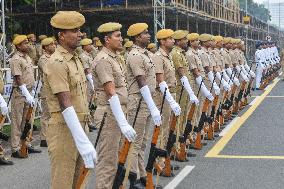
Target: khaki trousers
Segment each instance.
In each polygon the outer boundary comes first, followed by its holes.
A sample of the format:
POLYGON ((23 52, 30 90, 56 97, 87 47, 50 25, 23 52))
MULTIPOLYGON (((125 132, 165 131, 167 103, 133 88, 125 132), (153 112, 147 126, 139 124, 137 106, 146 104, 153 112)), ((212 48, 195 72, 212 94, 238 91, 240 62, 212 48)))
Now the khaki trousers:
MULTIPOLYGON (((151 126, 151 122, 152 118, 150 115, 148 108, 144 100, 142 100, 139 112, 138 113, 136 121, 134 128, 136 132, 137 136, 135 140, 136 141, 131 144, 132 146, 132 150, 128 153, 128 157, 131 161, 130 162, 130 171, 138 174, 137 175, 137 176, 144 177, 146 176, 145 164, 145 160, 144 156, 145 156, 146 145, 148 141, 149 136, 149 127, 151 126)), ((140 100, 142 96, 139 94, 132 94, 134 95, 129 95, 128 114, 128 121, 130 125, 133 125, 134 119, 137 109, 139 101, 140 100)))
POLYGON ((41 124, 40 139, 42 140, 46 140, 46 132, 48 125, 48 121, 50 117, 50 116, 47 103, 46 98, 42 98, 41 100, 41 104, 42 112, 41 118, 40 120, 41 124))
MULTIPOLYGON (((99 105, 96 110, 94 115, 95 119, 95 123, 99 130, 103 118, 104 112, 107 112, 105 119, 104 125, 101 131, 96 149, 97 151, 97 164, 95 170, 96 175, 95 182, 95 189, 111 189, 113 184, 114 179, 116 174, 118 162, 118 157, 121 141, 123 138, 120 129, 112 112, 109 106, 101 106, 99 105)), ((126 106, 122 106, 123 109, 126 110, 126 106)))
MULTIPOLYGON (((75 188, 77 181, 79 176, 80 170, 84 165, 84 163, 75 145, 71 132, 65 122, 61 112, 56 113, 52 113, 48 123, 47 133, 46 138, 48 145, 48 150, 49 156, 51 163, 51 189, 70 189, 75 188)), ((80 122, 84 130, 88 132, 87 127, 85 122, 80 122)))
MULTIPOLYGON (((15 89, 13 95, 12 93, 11 102, 11 127, 12 125, 11 132, 11 144, 12 152, 14 152, 20 149, 21 145, 20 144, 20 137, 24 128, 26 120, 26 116, 29 106, 29 104, 25 102, 25 97, 18 94, 20 93, 15 89)), ((32 126, 33 128, 33 120, 32 122, 32 126)), ((31 145, 30 143, 27 145, 31 145)), ((31 130, 32 132, 32 128, 31 127, 31 130)))

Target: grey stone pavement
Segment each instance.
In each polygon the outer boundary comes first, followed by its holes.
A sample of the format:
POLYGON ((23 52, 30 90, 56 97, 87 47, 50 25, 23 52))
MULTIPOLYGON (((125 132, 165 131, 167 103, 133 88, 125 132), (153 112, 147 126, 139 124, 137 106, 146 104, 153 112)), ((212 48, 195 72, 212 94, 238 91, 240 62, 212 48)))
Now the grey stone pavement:
MULTIPOLYGON (((219 138, 214 141, 205 141, 209 144, 199 151, 191 150, 191 152, 196 153, 197 156, 189 159, 189 162, 179 163, 181 162, 173 162, 181 167, 180 171, 175 171, 177 178, 159 178, 159 184, 165 186, 171 181, 180 177, 179 173, 185 165, 195 166, 192 171, 183 178, 175 188, 180 189, 250 189, 254 188, 263 189, 269 188, 274 189, 284 188, 284 160, 270 159, 241 159, 209 158, 205 157, 206 153, 214 146, 219 138)), ((284 81, 279 81, 271 92, 246 121, 243 126, 239 129, 221 152, 222 155, 251 156, 284 156, 284 147, 283 143, 284 139, 284 81)), ((15 166, 0 166, 0 189, 21 189, 25 188, 34 189, 48 189, 50 186, 50 167, 47 150, 42 148, 43 153, 39 154, 31 154, 28 159, 11 159, 15 162, 15 166)), ((87 186, 88 189, 94 189, 94 173, 92 173, 87 186)), ((255 91, 252 96, 257 96, 263 93, 259 91, 255 91)), ((94 143, 96 134, 92 132, 91 138, 94 143)), ((249 108, 248 106, 241 112, 240 117, 249 108)), ((251 97, 251 101, 255 98, 251 97)))

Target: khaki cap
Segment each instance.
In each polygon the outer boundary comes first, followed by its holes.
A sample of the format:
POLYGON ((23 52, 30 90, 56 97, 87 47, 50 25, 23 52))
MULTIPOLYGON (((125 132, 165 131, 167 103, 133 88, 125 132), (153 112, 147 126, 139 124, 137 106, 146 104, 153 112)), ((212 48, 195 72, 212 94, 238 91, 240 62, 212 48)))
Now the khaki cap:
POLYGON ((41 41, 41 45, 44 46, 45 46, 49 45, 54 42, 53 38, 51 37, 47 38, 46 38, 41 41))
POLYGON ((153 43, 150 43, 147 47, 147 49, 151 49, 156 47, 157 46, 153 43))
POLYGON ((132 41, 127 41, 124 45, 125 48, 129 48, 132 47, 133 43, 132 41))
POLYGON ((107 23, 100 25, 98 29, 96 30, 100 33, 112 32, 120 30, 122 27, 122 25, 118 23, 110 22, 108 23, 107 23))
POLYGON ((97 37, 93 37, 93 41, 96 41, 100 39, 97 37))
POLYGON ((189 32, 185 30, 177 30, 177 32, 176 30, 172 36, 175 40, 179 40, 185 38, 187 37, 185 36, 187 36, 189 32))
POLYGON ((45 35, 39 35, 39 37, 38 37, 41 42, 42 40, 47 38, 47 36, 45 35))
POLYGON ((81 27, 85 22, 85 18, 81 13, 74 11, 59 11, 51 18, 50 23, 54 28, 63 29, 73 29, 81 27))
POLYGON ((170 29, 163 29, 159 30, 156 34, 156 38, 159 39, 165 39, 171 37, 174 33, 174 31, 170 29))
POLYGON ((223 42, 224 44, 231 43, 232 39, 231 37, 225 37, 223 40, 223 42))
POLYGON ((27 38, 35 37, 35 34, 29 34, 28 33, 27 38))
POLYGON ((216 42, 218 42, 223 41, 223 37, 219 35, 220 36, 213 36, 213 40, 216 42))
POLYGON ((13 43, 14 45, 18 45, 24 41, 27 40, 27 36, 25 35, 18 35, 14 38, 13 43))
POLYGON ((199 36, 199 40, 203 42, 209 41, 212 40, 212 35, 208 34, 202 34, 199 36))
POLYGON ((190 41, 198 40, 199 38, 199 34, 197 33, 191 33, 187 35, 187 39, 190 41))
POLYGON ((81 40, 80 45, 82 45, 83 46, 92 44, 92 40, 88 38, 85 38, 81 40))
POLYGON ((97 40, 96 42, 96 46, 99 47, 103 46, 100 40, 97 40))
POLYGON ((128 28, 127 35, 130 36, 135 36, 139 34, 140 34, 147 29, 148 29, 148 25, 145 23, 137 23, 132 25, 128 28))

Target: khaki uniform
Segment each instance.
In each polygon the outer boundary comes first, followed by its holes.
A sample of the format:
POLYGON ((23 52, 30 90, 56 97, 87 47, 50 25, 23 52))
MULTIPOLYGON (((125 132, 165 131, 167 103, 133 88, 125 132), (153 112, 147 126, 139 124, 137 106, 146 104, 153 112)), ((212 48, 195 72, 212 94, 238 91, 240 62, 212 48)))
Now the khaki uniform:
POLYGON ((33 65, 37 65, 37 62, 39 58, 39 54, 38 54, 36 45, 35 44, 30 42, 28 46, 29 46, 28 54, 32 61, 33 65))
MULTIPOLYGON (((12 152, 19 150, 20 146, 20 137, 25 125, 26 116, 28 108, 29 108, 29 104, 25 102, 25 98, 26 97, 22 96, 21 90, 14 80, 13 87, 15 87, 15 88, 12 95, 11 102, 11 123, 12 127, 11 132, 11 142, 12 152)), ((22 54, 21 52, 17 51, 10 60, 11 72, 13 76, 21 76, 21 80, 23 84, 26 84, 27 89, 31 92, 35 81, 34 78, 34 73, 33 66, 31 58, 27 55, 22 54)))
POLYGON ((92 45, 92 50, 90 54, 91 54, 93 59, 96 57, 99 51, 98 48, 97 48, 92 45))
MULTIPOLYGON (((142 98, 136 77, 139 76, 144 76, 147 84, 152 94, 154 93, 156 85, 155 65, 152 60, 149 56, 149 51, 140 47, 134 44, 132 49, 129 53, 127 61, 127 71, 128 93, 129 93, 128 97, 129 101, 128 108, 128 120, 129 124, 133 124, 133 123, 139 100, 142 98)), ((141 178, 146 176, 144 156, 144 153, 146 149, 146 145, 148 141, 149 129, 152 119, 146 103, 142 100, 140 108, 134 128, 136 132, 137 136, 135 140, 132 144, 134 149, 129 153, 128 157, 131 157, 131 171, 140 175, 141 178)))
POLYGON ((41 126, 40 139, 42 140, 46 140, 46 132, 48 125, 48 121, 50 117, 47 103, 46 96, 47 91, 45 84, 46 80, 47 82, 46 73, 46 67, 49 60, 50 56, 49 54, 43 51, 43 53, 38 62, 38 66, 40 71, 41 80, 42 84, 41 93, 41 103, 42 113, 40 121, 41 121, 41 126))
POLYGON ((107 117, 106 115, 104 126, 101 131, 101 133, 96 150, 97 150, 97 163, 95 173, 96 171, 95 188, 98 189, 107 189, 112 188, 113 183, 115 175, 117 168, 119 148, 120 148, 120 143, 122 136, 120 129, 114 116, 112 113, 108 100, 109 99, 108 95, 104 89, 104 84, 112 81, 115 85, 115 90, 120 100, 121 106, 125 114, 128 100, 127 97, 127 86, 125 78, 125 74, 120 62, 118 55, 103 47, 103 49, 99 52, 94 61, 93 68, 93 75, 95 90, 97 98, 97 109, 94 116, 96 125, 100 126, 103 118, 104 112, 107 112, 107 117))
MULTIPOLYGON (((205 72, 201 59, 199 55, 198 50, 192 49, 194 48, 189 48, 187 52, 186 53, 186 58, 189 63, 189 69, 192 74, 194 69, 198 69, 204 81, 206 81, 205 72)), ((198 126, 198 122, 200 118, 202 111, 202 109, 205 98, 202 94, 198 94, 199 86, 195 81, 195 84, 191 87, 193 87, 194 94, 195 93, 199 100, 199 106, 197 106, 195 111, 193 119, 196 124, 196 125, 193 126, 198 126)), ((201 93, 200 91, 199 93, 201 93)))
MULTIPOLYGON (((185 75, 188 79, 190 83, 191 86, 194 86, 195 80, 193 74, 189 72, 189 66, 185 56, 185 51, 179 47, 175 46, 171 52, 171 54, 174 66, 175 66, 177 83, 176 90, 176 99, 177 101, 180 105, 181 109, 181 115, 180 115, 176 125, 177 139, 179 135, 183 134, 185 126, 190 105, 189 97, 187 92, 185 91, 187 90, 183 90, 182 97, 181 95, 182 83, 181 85, 180 77, 178 73, 178 68, 183 68, 185 75), (180 103, 179 102, 180 99, 180 103)), ((197 123, 191 123, 194 125, 197 123)))
MULTIPOLYGON (((175 100, 175 94, 176 96, 175 89, 176 85, 175 70, 174 64, 173 64, 171 55, 167 55, 167 54, 164 50, 160 48, 154 55, 153 57, 153 61, 155 65, 155 68, 156 74, 163 74, 165 82, 166 82, 173 97, 175 100)), ((161 149, 165 149, 166 147, 167 142, 169 134, 169 130, 171 117, 171 108, 166 100, 164 101, 163 110, 161 110, 162 102, 163 98, 163 94, 160 91, 158 83, 157 85, 156 94, 154 99, 157 106, 162 112, 163 117, 162 124, 160 127, 161 128, 158 139, 157 147, 161 149)))
POLYGON ((86 96, 86 91, 87 85, 83 67, 76 53, 71 55, 66 49, 59 45, 51 56, 48 63, 46 65, 46 72, 47 80, 44 84, 47 92, 46 94, 50 117, 48 124, 47 135, 46 137, 48 145, 48 150, 51 163, 51 188, 56 189, 69 188, 73 188, 77 181, 79 174, 80 168, 84 166, 83 161, 76 147, 70 131, 63 117, 58 99, 55 94, 62 92, 70 92, 71 101, 80 122, 84 130, 88 131, 87 127, 88 117, 88 106, 86 96))
POLYGON ((221 49, 221 53, 224 58, 225 66, 228 66, 225 68, 233 68, 233 66, 231 58, 229 54, 229 50, 226 49, 226 48, 222 48, 224 49, 221 49))

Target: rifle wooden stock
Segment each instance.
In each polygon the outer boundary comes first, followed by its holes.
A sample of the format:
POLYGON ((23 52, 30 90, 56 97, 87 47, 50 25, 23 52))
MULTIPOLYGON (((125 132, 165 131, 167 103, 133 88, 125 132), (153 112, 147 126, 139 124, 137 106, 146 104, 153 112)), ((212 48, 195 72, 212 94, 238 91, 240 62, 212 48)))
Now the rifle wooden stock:
POLYGON ((29 134, 31 129, 31 120, 33 112, 33 108, 31 105, 28 109, 26 117, 24 129, 20 138, 21 143, 21 147, 19 151, 20 155, 20 157, 24 158, 28 157, 28 148, 26 143, 27 139, 28 136, 29 138, 29 134))
POLYGON ((241 100, 243 96, 244 88, 245 90, 246 81, 242 81, 239 93, 238 94, 238 95, 235 100, 235 105, 233 111, 234 113, 238 113, 240 107, 240 103, 239 103, 241 100))
POLYGON ((208 110, 210 102, 208 98, 206 98, 202 108, 202 111, 198 126, 197 130, 197 134, 196 139, 194 143, 194 148, 199 150, 202 149, 201 134, 201 132, 206 121, 207 117, 206 113, 208 110))
POLYGON ((217 107, 216 109, 218 103, 219 95, 215 95, 214 98, 212 106, 211 113, 210 117, 212 121, 208 123, 209 125, 207 135, 207 139, 209 140, 213 140, 214 138, 214 127, 213 127, 216 111, 217 107))

